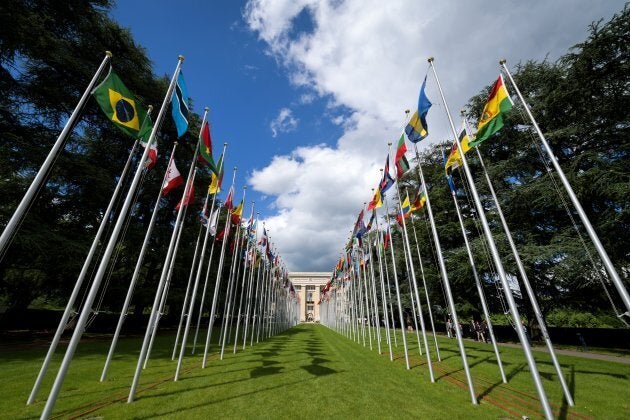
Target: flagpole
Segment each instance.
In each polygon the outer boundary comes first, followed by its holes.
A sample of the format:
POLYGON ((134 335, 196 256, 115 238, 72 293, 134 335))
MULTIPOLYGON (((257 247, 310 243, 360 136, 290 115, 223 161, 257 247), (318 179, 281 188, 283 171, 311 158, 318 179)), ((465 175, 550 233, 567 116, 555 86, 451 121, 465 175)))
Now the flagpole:
MULTIPOLYGON (((251 300, 255 299, 255 295, 253 281, 253 270, 252 275, 250 281, 250 285, 248 289, 248 297, 246 311, 245 323, 243 335, 243 351, 246 347, 247 337, 248 328, 250 324, 249 320, 250 318, 250 309, 252 309, 252 303, 256 304, 251 300)), ((257 249, 256 245, 257 239, 257 231, 255 231, 253 240, 254 242, 252 249, 253 260, 254 267, 256 262, 258 262, 257 272, 256 279, 257 277, 256 290, 258 286, 258 280, 260 273, 261 266, 258 260, 257 255, 257 249)), ((259 217, 259 213, 257 213, 255 224, 257 230, 257 225, 259 217)))
POLYGON ((423 282, 423 286, 425 291, 425 295, 427 302, 427 306, 433 334, 436 351, 437 360, 441 362, 441 358, 438 345, 436 332, 430 302, 428 289, 424 272, 422 259, 420 253, 419 244, 416 231, 415 224, 411 222, 411 224, 413 230, 416 247, 417 254, 423 282))
MULTIPOLYGON (((211 266, 216 240, 213 240, 206 270, 203 289, 200 302, 199 311, 191 353, 194 354, 196 347, 203 309, 211 266)), ((212 226, 209 225, 215 224, 213 237, 216 237, 220 211, 220 206, 217 210, 216 225, 213 221, 214 208, 216 203, 216 198, 219 192, 220 177, 217 174, 217 188, 214 192, 212 204, 212 210, 209 214, 208 224, 212 230, 212 226)), ((224 157, 226 152, 227 142, 224 142, 222 156, 218 171, 219 174, 223 174, 224 157)))
MULTIPOLYGON (((40 189, 44 186, 47 177, 54 163, 62 149, 70 132, 71 132, 78 120, 79 116, 85 105, 93 88, 112 56, 111 51, 106 51, 105 56, 65 125, 54 144, 44 162, 39 169, 31 184, 5 227, 0 237, 0 262, 3 258, 6 250, 13 238, 23 219, 30 208, 40 189)), ((28 404, 32 402, 30 396, 28 404)))
MULTIPOLYGON (((128 403, 133 402, 140 375, 142 370, 143 363, 146 357, 149 343, 148 343, 151 333, 151 326, 155 323, 157 316, 157 312, 163 290, 165 285, 169 262, 173 253, 173 246, 177 236, 177 227, 181 219, 184 206, 183 201, 179 209, 170 241, 169 247, 154 299, 151 313, 145 334, 129 394, 128 399, 128 403)), ((171 98, 181 67, 183 56, 180 56, 178 64, 161 108, 159 116, 163 115, 171 98)), ((183 200, 185 200, 189 184, 187 180, 184 190, 183 200)), ((193 171, 195 165, 194 159, 189 172, 190 179, 190 172, 193 171)), ((157 124, 155 124, 151 137, 155 135, 157 124)))
MULTIPOLYGON (((235 354, 237 349, 238 341, 238 334, 240 326, 240 322, 242 311, 243 298, 245 295, 245 286, 246 278, 251 277, 254 271, 251 265, 251 261, 248 267, 247 261, 248 255, 251 251, 252 244, 249 232, 249 230, 253 227, 250 225, 245 233, 246 233, 246 243, 247 245, 243 265, 244 265, 239 302, 237 314, 236 331, 235 329, 234 340, 233 353, 235 354)), ((255 202, 253 200, 252 202, 251 214, 250 218, 253 224, 253 219, 255 202)))
MULTIPOLYGON (((191 296, 186 317, 186 323, 182 340, 174 381, 178 381, 186 345, 191 321, 194 310, 194 305, 197 291, 203 267, 203 261, 204 259, 211 226, 211 221, 209 220, 206 226, 206 231, 199 259, 199 263, 191 296)), ((210 212, 210 217, 214 209, 216 194, 214 194, 210 212)), ((225 144, 222 154, 225 159, 226 148, 225 144)), ((221 173, 222 168, 219 168, 219 173, 221 173)), ((223 159, 220 164, 223 165, 223 159)), ((209 268, 210 261, 209 260, 208 266, 209 268)), ((184 302, 184 306, 186 306, 186 302, 184 302)))
MULTIPOLYGON (((209 325, 204 350, 204 354, 202 364, 202 368, 206 368, 207 356, 211 338, 219 290, 221 282, 225 255, 225 248, 229 234, 230 212, 228 208, 224 225, 222 243, 217 271, 217 273, 213 295, 213 299, 209 319, 209 325)), ((231 192, 234 185, 237 169, 236 165, 233 169, 233 177, 230 189, 231 192)))
POLYGON ((470 245, 468 240, 468 236, 463 221, 455 190, 451 188, 451 192, 463 237, 468 255, 470 264, 475 282, 476 287, 479 295, 484 315, 488 328, 489 333, 497 361, 501 377, 503 383, 507 383, 507 378, 506 378, 497 343, 494 334, 493 328, 489 314, 486 301, 485 296, 478 274, 470 245))
POLYGON ((581 204, 574 192, 559 163, 533 115, 520 90, 514 80, 511 73, 506 65, 506 60, 502 59, 499 63, 506 73, 510 80, 526 112, 529 117, 536 132, 565 189, 589 235, 603 263, 626 307, 626 315, 630 316, 630 296, 601 242, 581 204))
POLYGON ((383 310, 383 316, 385 321, 386 337, 388 344, 390 359, 390 361, 393 361, 393 356, 391 339, 391 335, 389 323, 389 317, 387 304, 387 300, 384 283, 383 266, 381 254, 380 227, 377 216, 376 220, 377 226, 377 252, 379 267, 379 273, 381 285, 381 292, 382 298, 381 302, 383 310))
MULTIPOLYGON (((397 273, 395 256, 393 242, 393 238, 390 233, 390 251, 392 263, 392 268, 394 277, 394 281, 398 306, 399 317, 400 327, 402 335, 405 358, 406 366, 407 370, 411 369, 410 368, 406 336, 405 325, 402 308, 400 296, 400 292, 397 273)), ((384 200, 386 205, 386 225, 389 226, 390 225, 389 216, 389 210, 388 205, 386 200, 384 200)), ((389 149, 392 143, 388 141, 388 149, 389 149)), ((389 156, 390 149, 388 150, 388 155, 389 156)))
MULTIPOLYGON (((402 224, 403 229, 402 234, 404 242, 403 245, 403 250, 408 258, 408 262, 410 274, 409 280, 412 284, 415 297, 420 324, 422 331, 423 339, 428 367, 430 376, 430 380, 433 384, 435 380, 428 342, 426 335, 426 331, 422 311, 417 284, 414 265, 408 238, 408 235, 406 225, 406 220, 402 206, 402 203, 400 191, 400 183, 397 179, 396 186, 397 192, 400 205, 402 224)), ((422 182, 428 202, 428 193, 426 190, 424 182, 422 182)), ((439 242, 436 242, 436 246, 439 250, 439 242)), ((465 353, 461 355, 464 360, 465 358, 465 353)), ((443 273, 445 280, 446 278, 446 272, 443 273)), ((464 361, 465 369, 468 369, 466 364, 464 361)), ((420 163, 418 159, 418 167, 420 163)), ((408 212, 412 212, 410 208, 408 212)), ((441 258, 440 252, 438 255, 441 258)), ((429 210, 431 208, 427 206, 429 210)), ((470 374, 466 372, 468 376, 470 374)))
POLYGON ((180 242, 183 231, 183 227, 188 209, 187 201, 192 188, 193 188, 197 171, 196 162, 196 152, 193 156, 191 169, 192 171, 192 177, 190 171, 185 185, 183 196, 180 202, 180 208, 178 211, 178 217, 181 210, 181 217, 179 217, 179 223, 175 223, 173 234, 177 236, 174 245, 172 248, 172 254, 166 259, 164 263, 163 272, 167 271, 165 286, 160 290, 161 296, 158 312, 151 327, 151 336, 143 365, 144 370, 147 366, 148 362, 150 358, 155 338, 156 338, 159 322, 164 313, 164 309, 170 288, 175 262, 179 249, 180 242))
MULTIPOLYGON (((485 215, 485 211, 479 198, 465 154, 462 152, 460 154, 469 185, 481 223, 483 227, 487 242, 491 252, 510 310, 512 316, 515 323, 517 333, 525 354, 536 389, 539 396, 543 411, 547 419, 553 419, 553 414, 548 399, 543 386, 539 372, 525 333, 520 325, 520 315, 508 284, 504 268, 503 266, 485 215)), ((434 60, 432 56, 428 60, 435 77, 455 141, 459 150, 463 150, 461 145, 444 96, 434 64, 434 60)), ((461 335, 459 328, 455 328, 457 334, 461 335)), ((453 319, 458 327, 457 321, 453 319)))
POLYGON ((517 266, 522 280, 526 290, 536 318, 547 347, 563 391, 565 397, 569 406, 574 406, 574 402, 570 391, 564 377, 552 343, 548 333, 546 325, 535 294, 532 288, 515 244, 498 200, 481 155, 478 148, 475 148, 488 186, 496 206, 497 213, 500 219, 517 266))
MULTIPOLYGON (((104 367, 101 375, 100 382, 105 380, 119 337, 123 325, 126 318, 131 301, 144 259, 156 220, 161 198, 164 190, 160 188, 153 210, 152 214, 136 264, 120 315, 104 367)), ((162 185, 166 179, 169 167, 174 158, 174 154, 178 144, 179 143, 175 142, 172 149, 168 162, 167 169, 164 174, 162 185)))
MULTIPOLYGON (((138 138, 134 143, 130 152, 127 160, 119 178, 107 208, 101 220, 100 224, 82 268, 60 321, 37 378, 27 401, 27 405, 32 404, 35 400, 47 371, 57 346, 65 329, 73 307, 97 248, 100 243, 101 237, 109 220, 109 217, 127 174, 130 167, 132 159, 139 142, 138 138)), ((147 117, 151 114, 152 106, 149 106, 147 117)), ((143 122, 143 127, 146 122, 146 118, 143 122)))
MULTIPOLYGON (((226 301, 224 307, 224 315, 223 320, 220 359, 223 360, 224 353, 227 336, 227 331, 232 301, 232 296, 235 289, 235 281, 237 265, 239 262, 238 254, 241 246, 241 237, 240 239, 241 226, 239 221, 236 229, 234 250, 231 270, 229 279, 228 280, 228 292, 226 295, 226 301)), ((243 195, 241 203, 244 203, 247 187, 243 186, 243 195)))
MULTIPOLYGON (((208 265, 206 271, 203 290, 202 291, 196 328, 195 333, 193 340, 193 344, 191 354, 195 353, 201 321, 205 299, 210 272, 212 262, 216 243, 216 239, 212 242, 210 254, 208 261, 208 265)), ((216 211, 217 215, 216 219, 217 225, 220 215, 221 207, 218 207, 216 211)), ((215 233, 212 236, 216 238, 217 231, 216 232, 217 226, 214 226, 215 233)), ((212 220, 209 220, 208 223, 212 223, 212 220)))
MULTIPOLYGON (((163 104, 161 108, 142 156, 140 159, 130 187, 122 207, 115 226, 111 235, 97 272, 85 301, 84 306, 67 349, 63 360, 43 411, 40 418, 45 419, 49 418, 52 413, 57 397, 61 389, 62 384, 81 337, 83 333, 101 282, 107 268, 108 263, 121 230, 125 221, 126 216, 133 200, 135 191, 138 185, 144 169, 144 164, 158 128, 160 125, 168 99, 168 93, 172 92, 173 80, 163 104)), ((179 71, 183 58, 184 57, 180 56, 175 72, 176 75, 179 71)))
POLYGON ((378 300, 376 290, 376 286, 372 256, 372 243, 368 236, 368 253, 369 257, 371 281, 373 301, 373 309, 374 315, 377 331, 377 339, 378 353, 382 355, 381 343, 380 322, 380 318, 378 312, 378 300))

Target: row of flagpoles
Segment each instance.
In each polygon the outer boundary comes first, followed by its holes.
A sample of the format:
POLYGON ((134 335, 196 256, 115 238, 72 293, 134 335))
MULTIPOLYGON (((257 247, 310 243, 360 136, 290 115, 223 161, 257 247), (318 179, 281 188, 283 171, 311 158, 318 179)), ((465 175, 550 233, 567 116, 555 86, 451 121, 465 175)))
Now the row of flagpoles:
MULTIPOLYGON (((333 272, 333 276, 324 288, 320 312, 323 324, 366 346, 366 334, 371 349, 373 333, 380 354, 382 340, 381 323, 384 328, 384 338, 389 350, 390 360, 393 360, 392 345, 397 346, 396 325, 400 326, 407 370, 410 366, 399 282, 402 278, 398 271, 390 226, 390 208, 384 194, 394 185, 398 203, 394 211, 401 231, 402 244, 415 328, 420 354, 424 351, 431 382, 435 381, 431 356, 431 350, 424 321, 422 299, 425 299, 427 317, 430 321, 437 360, 441 360, 420 250, 414 224, 410 224, 415 240, 416 254, 425 295, 420 295, 407 220, 415 211, 426 208, 449 314, 449 323, 453 326, 472 404, 478 403, 467 359, 455 302, 443 257, 438 233, 417 147, 417 143, 428 136, 426 117, 432 104, 425 94, 426 75, 420 90, 417 110, 408 121, 398 143, 395 156, 396 180, 390 174, 388 153, 381 179, 367 208, 373 212, 367 227, 364 222, 365 207, 360 212, 348 243, 333 272), (419 189, 413 202, 402 195, 399 180, 411 170, 406 154, 405 136, 413 144, 417 163, 415 170, 419 189), (380 227, 376 211, 385 204, 384 227, 380 227), (392 279, 395 295, 391 293, 392 279)), ((512 237, 481 155, 478 145, 500 130, 503 125, 503 115, 514 106, 501 74, 491 89, 474 136, 464 118, 461 132, 457 132, 440 83, 433 58, 428 59, 429 64, 446 113, 454 140, 450 155, 445 161, 446 179, 450 189, 488 331, 502 381, 507 381, 493 329, 483 288, 458 203, 458 194, 451 175, 457 167, 463 170, 462 179, 475 207, 478 219, 503 295, 499 294, 519 338, 545 417, 554 418, 549 403, 513 294, 513 282, 506 273, 492 233, 469 166, 467 153, 474 148, 517 267, 567 402, 570 406, 574 405, 573 398, 565 380, 535 295, 512 237)), ((500 60, 500 66, 512 85, 531 123, 604 265, 626 308, 626 316, 630 315, 630 299, 626 290, 600 241, 506 65, 506 60, 500 60)))
MULTIPOLYGON (((143 265, 155 226, 162 199, 183 185, 181 199, 175 208, 176 217, 155 294, 128 397, 128 403, 134 400, 142 371, 147 367, 158 329, 160 319, 164 312, 188 208, 194 203, 194 180, 200 172, 199 164, 210 168, 210 182, 201 213, 199 230, 171 359, 177 358, 174 380, 178 380, 192 327, 194 331, 192 354, 196 351, 202 329, 202 315, 206 309, 210 313, 203 352, 203 368, 207 364, 215 319, 222 319, 219 331, 220 359, 228 345, 233 345, 233 352, 278 333, 299 322, 299 302, 285 266, 271 243, 265 225, 259 241, 257 231, 258 217, 251 203, 251 215, 245 227, 242 218, 246 187, 239 205, 233 205, 237 168, 234 167, 231 186, 224 202, 217 200, 222 184, 227 143, 223 143, 223 150, 218 160, 214 161, 207 109, 205 107, 198 139, 186 178, 176 168, 174 158, 178 143, 174 143, 169 156, 168 163, 130 282, 100 378, 101 383, 106 379, 143 265), (214 286, 210 283, 211 266, 217 270, 214 286), (219 301, 219 290, 227 290, 224 302, 219 301), (212 295, 209 308, 203 306, 210 291, 212 295), (223 227, 219 229, 221 212, 224 217, 223 227)), ((6 250, 39 190, 44 186, 46 177, 90 96, 94 97, 107 117, 124 132, 136 139, 118 181, 75 284, 27 402, 31 405, 36 399, 62 335, 68 325, 81 290, 87 289, 72 335, 41 415, 42 420, 50 417, 79 342, 100 304, 93 305, 99 292, 104 293, 108 282, 107 272, 115 262, 115 247, 122 241, 131 212, 146 174, 155 166, 157 159, 157 137, 169 104, 179 139, 187 132, 189 124, 188 94, 181 69, 184 58, 180 56, 155 122, 151 121, 152 106, 146 111, 111 68, 99 85, 95 86, 113 57, 108 51, 48 156, 0 237, 0 256, 6 250), (139 142, 144 148, 141 158, 135 159, 136 167, 122 205, 118 211, 109 238, 104 237, 105 228, 129 175, 139 142), (94 263, 97 268, 92 279, 86 274, 94 263), (93 259, 100 246, 102 253, 99 262, 93 259), (86 279, 91 281, 83 287, 86 279)))

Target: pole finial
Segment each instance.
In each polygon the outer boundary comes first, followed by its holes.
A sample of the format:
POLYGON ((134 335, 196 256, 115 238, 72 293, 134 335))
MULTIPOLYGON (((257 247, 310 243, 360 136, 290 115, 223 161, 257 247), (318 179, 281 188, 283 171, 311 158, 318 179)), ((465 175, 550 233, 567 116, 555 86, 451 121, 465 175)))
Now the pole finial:
POLYGON ((180 61, 184 61, 185 57, 182 55, 178 55, 178 60, 180 61))
POLYGON ((427 61, 430 63, 432 63, 434 61, 434 57, 430 56, 432 57, 429 57, 427 61))
POLYGON ((226 146, 229 144, 226 142, 224 142, 223 145, 226 146))
POLYGON ((237 166, 234 166, 234 171, 237 171, 238 167, 237 169, 237 166))
POLYGON ((392 142, 388 142, 388 146, 391 146, 392 144, 392 142))
POLYGON ((148 105, 148 110, 150 113, 153 109, 153 106, 152 105, 148 105))
POLYGON ((504 58, 503 58, 499 60, 499 64, 502 65, 506 64, 507 60, 504 58))
POLYGON ((206 106, 204 109, 207 113, 209 111, 209 107, 206 106))
POLYGON ((410 112, 409 108, 408 110, 407 108, 404 112, 406 113, 404 114, 409 114, 410 112))
POLYGON ((463 109, 460 110, 460 115, 463 116, 465 115, 465 110, 463 109))
POLYGON ((113 55, 111 51, 107 50, 106 49, 105 53, 107 57, 111 58, 113 55))
POLYGON ((247 188, 247 186, 243 186, 243 190, 246 190, 247 188))

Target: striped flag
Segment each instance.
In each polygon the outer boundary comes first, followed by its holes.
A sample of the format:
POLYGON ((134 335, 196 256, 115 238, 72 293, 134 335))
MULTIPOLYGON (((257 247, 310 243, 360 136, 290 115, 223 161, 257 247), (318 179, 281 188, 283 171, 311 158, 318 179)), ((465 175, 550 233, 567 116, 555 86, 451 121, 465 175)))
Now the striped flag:
POLYGON ((187 89, 184 80, 182 72, 180 71, 171 99, 172 111, 172 116, 177 129, 177 134, 178 138, 183 136, 186 132, 188 128, 189 117, 188 98, 187 89))

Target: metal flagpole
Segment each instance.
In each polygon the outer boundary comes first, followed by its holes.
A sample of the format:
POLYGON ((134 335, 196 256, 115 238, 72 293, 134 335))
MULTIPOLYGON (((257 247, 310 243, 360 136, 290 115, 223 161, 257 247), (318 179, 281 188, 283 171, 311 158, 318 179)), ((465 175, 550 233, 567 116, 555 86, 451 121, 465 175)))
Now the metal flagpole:
POLYGON ((609 257, 583 208, 566 177, 545 137, 538 125, 530 109, 513 78, 511 73, 506 65, 506 59, 501 59, 500 64, 509 78, 531 121, 536 132, 542 143, 561 181, 588 233, 603 263, 626 307, 626 315, 630 316, 630 296, 609 257))
MULTIPOLYGON (((203 232, 203 226, 204 225, 200 224, 197 238, 193 255, 193 259, 185 292, 184 303, 183 301, 180 317, 173 347, 172 355, 171 360, 174 360, 176 355, 183 322, 188 304, 190 289, 192 283, 192 279, 195 272, 195 268, 197 267, 197 261, 199 254, 199 246, 201 241, 201 237, 203 232)), ((208 197, 206 196, 204 203, 204 207, 207 205, 208 197)))
POLYGON ((67 137, 74 127, 78 120, 79 116, 85 105, 93 88, 112 56, 111 51, 106 51, 105 56, 64 127, 22 199, 0 236, 0 260, 2 260, 6 250, 21 222, 31 206, 39 191, 45 183, 48 174, 64 145, 67 137))
MULTIPOLYGON (((256 231, 253 238, 254 243, 252 249, 252 257, 254 260, 254 268, 256 261, 258 264, 256 278, 256 291, 254 291, 254 280, 253 272, 250 280, 250 284, 248 290, 248 296, 246 312, 244 332, 243 333, 243 351, 246 347, 248 327, 250 327, 250 308, 252 311, 252 317, 254 313, 252 305, 256 303, 251 301, 256 297, 258 286, 258 280, 260 275, 261 267, 260 261, 258 261, 257 252, 256 242, 257 238, 256 231)), ((259 217, 259 213, 257 213, 255 225, 257 226, 259 217)))
POLYGON ((68 320, 72 312, 73 307, 90 265, 108 221, 116 200, 121 189, 129 168, 138 143, 140 141, 136 140, 132 148, 127 160, 110 200, 107 208, 101 220, 100 224, 82 268, 58 326, 37 378, 27 401, 27 406, 33 403, 37 395, 57 346, 64 331, 65 331, 68 320))
POLYGON ((494 334, 493 328, 489 314, 484 292, 480 281, 469 242, 464 223, 462 217, 455 190, 451 188, 451 193, 455 207, 468 255, 476 286, 480 299, 484 315, 488 328, 489 333, 497 361, 501 377, 503 383, 507 383, 507 379, 505 375, 503 365, 501 359, 499 349, 494 334))
MULTIPOLYGON (((480 200, 468 164, 465 153, 460 153, 467 179, 486 238, 489 247, 506 297, 519 339, 523 348, 538 395, 546 418, 551 419, 553 416, 548 399, 542 384, 541 378, 525 333, 521 327, 520 316, 508 284, 504 268, 501 261, 480 200)), ((450 125, 458 150, 462 150, 460 142, 445 99, 433 61, 432 56, 428 60, 435 76, 437 85, 441 95, 450 125)), ((455 333, 461 335, 458 327, 455 333)), ((453 319, 457 327, 457 320, 453 319)))
MULTIPOLYGON (((111 197, 89 251, 65 309, 58 326, 37 378, 27 401, 27 406, 33 403, 38 393, 49 366, 50 362, 63 333, 64 332, 73 307, 97 248, 100 243, 102 235, 108 222, 116 200, 129 170, 133 156, 140 140, 136 140, 133 145, 127 160, 119 178, 117 184, 111 197)), ((153 106, 149 106, 147 116, 149 116, 153 106)), ((143 121, 143 128, 147 120, 143 121)))
MULTIPOLYGON (((245 294, 245 286, 246 278, 253 273, 253 268, 250 263, 248 266, 247 262, 248 256, 252 249, 252 245, 251 240, 249 236, 249 231, 252 227, 250 225, 245 233, 246 237, 243 239, 246 245, 245 250, 245 254, 243 264, 243 271, 237 316, 236 326, 235 330, 234 339, 233 353, 235 354, 237 349, 238 341, 238 334, 240 326, 240 318, 241 320, 243 298, 245 294)), ((254 207, 255 204, 252 200, 252 207, 250 219, 253 221, 254 207)))
MULTIPOLYGON (((126 318, 136 283, 140 273, 144 259, 145 254, 150 240, 157 216, 161 198, 164 190, 160 188, 154 207, 150 221, 148 226, 132 277, 119 318, 102 373, 101 375, 100 382, 105 380, 119 337, 124 322, 126 318)), ((169 167, 174 158, 174 154, 178 144, 176 141, 173 146, 163 178, 162 185, 166 179, 169 167)))
POLYGON ((425 295, 427 303, 428 312, 431 324, 434 340, 436 350, 436 354, 438 361, 442 361, 441 360, 437 339, 437 335, 435 329, 434 321, 431 308, 428 289, 424 272, 422 259, 419 248, 419 244, 416 232, 415 224, 411 223, 414 235, 415 242, 417 254, 423 282, 423 286, 425 291, 425 295))
POLYGON ((536 318, 547 347, 563 391, 565 397, 569 406, 574 406, 574 402, 570 391, 564 377, 552 343, 548 333, 546 325, 535 294, 532 288, 519 254, 513 239, 494 189, 491 182, 481 155, 477 147, 475 148, 490 191, 496 206, 496 209, 507 237, 511 250, 516 262, 519 272, 532 306, 534 314, 536 318))
MULTIPOLYGON (((138 185, 144 169, 144 164, 158 128, 159 127, 174 84, 175 78, 170 82, 171 83, 163 104, 161 108, 142 156, 139 161, 135 174, 112 233, 109 240, 98 270, 84 304, 84 306, 67 349, 59 371, 56 378, 41 416, 42 419, 48 419, 52 413, 57 397, 61 389, 62 384, 79 341, 82 335, 89 316, 91 312, 92 305, 97 294, 119 234, 122 229, 126 216, 134 197, 135 190, 138 185)), ((178 63, 175 72, 175 77, 179 72, 183 58, 183 56, 179 56, 178 63)))
MULTIPOLYGON (((203 225, 201 224, 199 228, 198 235, 193 255, 193 259, 185 292, 184 303, 183 303, 175 339, 175 342, 173 346, 172 356, 171 360, 174 360, 176 354, 183 321, 186 313, 186 309, 189 297, 190 288, 197 261, 202 232, 203 230, 203 225)), ((200 136, 206 122, 209 108, 205 106, 199 136, 200 136)), ((208 194, 205 194, 203 209, 207 208, 208 194)), ((200 259, 200 265, 203 265, 203 255, 200 259)), ((211 208, 210 215, 213 213, 211 208)))
MULTIPOLYGON (((407 253, 408 258, 409 270, 411 275, 409 279, 412 284, 417 306, 418 316, 420 321, 428 366, 430 375, 430 379, 432 383, 435 381, 428 342, 426 335, 426 331, 422 312, 422 308, 419 296, 414 266, 408 239, 406 224, 406 219, 403 212, 402 206, 402 202, 400 193, 399 182, 397 181, 396 185, 400 206, 403 231, 403 251, 407 253)), ((427 203, 428 201, 428 193, 425 187, 425 196, 427 196, 427 203)), ((465 358, 465 353, 462 353, 462 358, 465 358)), ((467 364, 464 362, 465 369, 467 369, 467 364)), ((421 165, 418 159, 418 167, 421 165)), ((444 278, 446 278, 446 274, 444 270, 444 278)), ((439 247, 439 242, 435 244, 439 247)), ((437 255, 441 257, 441 253, 437 255)))
MULTIPOLYGON (((389 306, 389 312, 391 319, 391 326, 393 331, 394 345, 397 349, 397 340, 395 323, 393 306, 392 301, 393 301, 391 293, 391 287, 387 257, 387 253, 385 249, 385 244, 383 241, 383 251, 382 249, 383 264, 385 269, 385 273, 387 285, 387 290, 389 306)), ((389 234, 389 227, 387 227, 387 231, 389 234)))
POLYGON ((393 361, 392 345, 391 340, 391 333, 389 323, 389 316, 388 312, 387 299, 385 289, 383 271, 383 264, 381 254, 381 243, 380 228, 378 218, 376 218, 377 228, 377 246, 377 253, 379 268, 379 274, 381 286, 381 292, 382 298, 381 302, 382 306, 384 322, 385 322, 386 337, 389 349, 390 361, 393 361))
MULTIPOLYGON (((252 224, 248 228, 248 241, 250 241, 249 248, 245 256, 246 260, 249 259, 250 270, 249 271, 245 296, 245 311, 244 318, 245 318, 243 330, 243 348, 244 350, 247 334, 247 323, 249 315, 251 294, 252 293, 251 289, 253 285, 253 275, 256 267, 255 266, 256 259, 255 255, 256 251, 256 237, 255 234, 252 240, 251 234, 254 226, 257 222, 258 218, 254 219, 253 216, 253 212, 254 202, 252 202, 252 216, 250 219, 252 224)), ((238 342, 238 334, 241 315, 241 303, 239 303, 239 307, 234 344, 234 352, 235 354, 238 342)), ((242 290, 245 291, 245 286, 242 290)))
MULTIPOLYGON (((210 273, 211 265, 214 253, 214 249, 216 244, 216 240, 213 240, 207 266, 206 271, 203 290, 202 291, 197 322, 195 332, 191 354, 195 353, 201 321, 205 301, 205 297, 207 292, 207 287, 210 273)), ((220 214, 221 207, 219 207, 215 210, 217 213, 216 220, 218 225, 218 221, 220 214)), ((215 227, 215 232, 212 237, 216 237, 216 225, 215 227)), ((208 222, 209 223, 213 222, 210 219, 208 222)))
MULTIPOLYGON (((223 329, 222 333, 220 359, 223 360, 225 345, 228 331, 227 331, 232 300, 232 296, 234 292, 237 264, 241 264, 238 257, 242 241, 240 237, 241 227, 239 220, 236 231, 235 238, 236 242, 234 248, 231 273, 228 282, 228 291, 226 295, 226 301, 224 306, 223 329)), ((245 185, 243 188, 243 193, 242 202, 245 203, 246 187, 245 185)))
MULTIPOLYGON (((408 371, 410 368, 407 345, 404 319, 400 295, 399 285, 398 281, 393 242, 393 237, 390 237, 390 251, 392 263, 392 268, 398 306, 399 317, 400 327, 402 334, 403 344, 405 357, 406 367, 408 371)), ((386 201, 386 223, 389 227, 389 209, 386 201)))
MULTIPOLYGON (((205 345, 204 350, 204 354, 202 364, 202 368, 206 368, 208 350, 209 348, 212 332, 219 291, 221 283, 224 263, 226 243, 229 235, 230 219, 230 211, 228 208, 224 225, 222 242, 216 279, 215 280, 215 286, 213 294, 213 299, 209 319, 209 323, 205 345)), ((230 192, 234 185, 237 168, 236 165, 233 169, 233 177, 230 192)))
MULTIPOLYGON (((156 322, 162 293, 163 293, 169 267, 169 262, 173 253, 173 246, 177 236, 177 227, 181 220, 184 207, 184 201, 188 192, 189 184, 190 174, 194 169, 196 161, 193 159, 182 198, 182 204, 178 212, 175 223, 175 227, 172 233, 164 265, 158 285, 145 335, 128 398, 129 403, 133 401, 138 383, 143 364, 146 358, 152 327, 156 322)), ((166 96, 160 112, 161 116, 165 111, 175 85, 183 57, 180 56, 180 62, 172 79, 166 96)), ((195 158, 198 150, 198 146, 195 150, 195 158)))
POLYGON ((368 251, 370 267, 371 282, 370 282, 372 290, 373 310, 376 326, 377 343, 379 355, 382 353, 381 346, 380 319, 378 312, 378 302, 376 290, 375 278, 372 257, 372 242, 368 239, 368 251))
MULTIPOLYGON (((192 316, 194 311, 195 301, 197 291, 202 272, 204 259, 212 221, 208 220, 204 240, 199 259, 199 263, 192 292, 190 298, 190 302, 186 311, 186 323, 182 340, 174 381, 178 381, 181 368, 181 366, 184 354, 192 316)), ((212 215, 216 200, 216 194, 214 194, 210 211, 210 218, 212 215)), ((222 155, 225 159, 226 146, 224 145, 222 155)), ((222 170, 221 166, 218 171, 220 174, 222 170)), ((184 307, 186 307, 186 302, 184 302, 184 307)), ((203 128, 203 122, 202 124, 202 130, 203 128)), ((222 166, 223 159, 221 163, 222 166)))
MULTIPOLYGON (((151 337, 144 361, 143 368, 144 370, 146 368, 151 354, 155 338, 156 339, 159 322, 163 314, 171 284, 172 276, 178 251, 179 251, 179 245, 183 231, 183 227, 188 208, 188 205, 184 206, 185 198, 182 198, 180 209, 184 208, 179 223, 175 225, 174 235, 176 231, 176 238, 172 253, 169 259, 165 260, 164 269, 168 271, 165 285, 162 290, 159 309, 152 325, 152 330, 151 337)), ((197 171, 197 167, 195 166, 191 177, 189 171, 189 177, 187 180, 184 192, 186 197, 193 186, 197 171)), ((193 165, 196 165, 196 152, 193 156, 193 165)))

